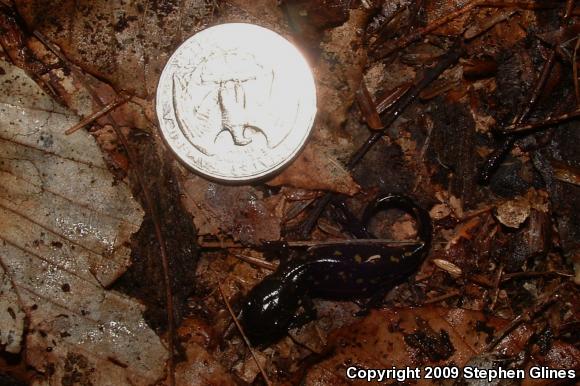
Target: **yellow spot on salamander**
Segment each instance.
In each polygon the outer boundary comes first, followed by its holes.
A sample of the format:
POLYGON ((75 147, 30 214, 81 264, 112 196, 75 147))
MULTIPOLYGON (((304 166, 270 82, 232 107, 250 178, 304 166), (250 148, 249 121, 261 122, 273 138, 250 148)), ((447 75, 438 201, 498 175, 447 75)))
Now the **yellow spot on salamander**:
POLYGON ((393 262, 397 263, 401 261, 400 260, 399 256, 391 255, 390 257, 390 261, 393 262))
POLYGON ((342 252, 338 250, 335 250, 333 253, 334 256, 342 256, 342 252))
POLYGON ((361 263, 362 261, 362 257, 358 254, 357 253, 354 257, 354 259, 357 263, 361 263))
POLYGON ((381 259, 381 255, 376 254, 378 255, 373 255, 369 257, 366 261, 367 262, 371 262, 376 260, 380 260, 381 259))

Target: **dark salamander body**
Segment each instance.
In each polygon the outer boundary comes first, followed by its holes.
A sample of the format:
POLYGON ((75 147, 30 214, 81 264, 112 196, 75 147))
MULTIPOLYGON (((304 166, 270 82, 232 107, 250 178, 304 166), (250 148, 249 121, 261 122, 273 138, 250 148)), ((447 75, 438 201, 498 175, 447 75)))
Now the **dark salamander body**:
POLYGON ((378 198, 367 207, 362 222, 365 226, 377 212, 391 208, 402 209, 413 216, 417 224, 420 241, 416 243, 394 246, 385 243, 353 240, 347 244, 326 245, 309 249, 303 256, 281 264, 275 272, 267 277, 250 291, 243 305, 239 319, 246 335, 254 345, 266 346, 282 338, 290 328, 297 327, 314 318, 315 312, 310 303, 311 298, 320 298, 336 300, 356 300, 380 295, 400 282, 417 269, 429 251, 432 234, 432 228, 430 218, 427 212, 413 203, 409 198, 398 195, 386 195, 378 198), (297 313, 302 308, 305 312, 297 313))

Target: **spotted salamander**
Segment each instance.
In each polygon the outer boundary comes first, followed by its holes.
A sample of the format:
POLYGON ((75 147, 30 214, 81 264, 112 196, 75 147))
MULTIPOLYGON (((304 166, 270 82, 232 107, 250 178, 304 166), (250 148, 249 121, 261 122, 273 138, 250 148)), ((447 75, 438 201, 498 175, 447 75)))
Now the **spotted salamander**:
POLYGON ((289 329, 300 326, 316 317, 311 299, 318 298, 337 300, 382 299, 387 291, 400 282, 417 269, 429 251, 432 235, 432 227, 429 214, 407 197, 391 194, 378 197, 366 207, 361 224, 366 228, 371 218, 378 212, 392 208, 400 209, 412 215, 416 221, 419 239, 417 243, 401 244, 397 245, 385 243, 353 240, 348 243, 326 245, 309 249, 306 253, 297 258, 282 262, 275 272, 265 278, 250 291, 242 305, 239 320, 246 335, 253 345, 260 346, 270 345, 286 335, 289 329))

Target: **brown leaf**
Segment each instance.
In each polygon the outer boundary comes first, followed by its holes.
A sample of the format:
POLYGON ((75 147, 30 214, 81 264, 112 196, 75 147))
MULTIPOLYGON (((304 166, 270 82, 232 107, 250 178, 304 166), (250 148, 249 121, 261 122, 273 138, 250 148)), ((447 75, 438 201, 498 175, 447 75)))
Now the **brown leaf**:
POLYGON ((197 344, 191 344, 187 346, 186 355, 186 360, 179 363, 176 367, 176 386, 182 386, 230 385, 236 385, 236 383, 226 369, 201 346, 197 344))
POLYGON ((360 188, 353 179, 349 172, 336 160, 331 156, 327 154, 327 151, 314 143, 310 143, 306 147, 295 161, 280 174, 268 181, 268 184, 273 186, 288 185, 297 188, 316 190, 328 190, 350 195, 356 194, 360 188))
POLYGON ((126 3, 113 3, 109 1, 65 0, 54 2, 31 0, 19 0, 15 2, 19 11, 31 30, 38 30, 60 47, 68 58, 85 70, 109 82, 118 90, 133 92, 142 97, 150 97, 154 95, 160 73, 165 63, 176 47, 188 37, 198 31, 212 19, 216 4, 210 0, 186 0, 178 5, 175 1, 167 0, 153 2, 142 0, 126 3))
POLYGON ((368 368, 401 368, 408 366, 413 368, 426 365, 443 365, 449 362, 460 366, 464 364, 475 354, 482 351, 489 336, 487 333, 475 330, 476 323, 484 323, 488 328, 498 329, 506 323, 499 319, 485 320, 483 313, 458 309, 449 309, 430 307, 423 307, 418 309, 373 311, 369 316, 354 325, 343 328, 334 333, 331 340, 336 346, 334 355, 313 368, 308 374, 307 381, 308 385, 319 384, 320 379, 326 379, 328 372, 334 372, 339 380, 345 381, 346 364, 368 368))
POLYGON ((10 351, 17 352, 18 335, 24 331, 15 329, 21 319, 21 312, 26 313, 27 321, 25 356, 27 364, 43 374, 49 384, 65 384, 73 380, 87 384, 121 384, 150 385, 163 376, 167 352, 159 338, 147 325, 142 317, 143 307, 135 301, 114 291, 106 290, 130 265, 128 244, 131 236, 141 225, 143 211, 133 198, 127 185, 122 182, 115 185, 91 136, 82 132, 66 137, 63 132, 78 120, 74 114, 59 106, 20 70, 2 61, 2 84, 10 84, 9 88, 0 88, 0 104, 3 114, 0 120, 0 247, 0 283, 10 291, 0 297, 1 310, 14 313, 13 322, 0 318, 0 331, 12 333, 10 351))
POLYGON ((182 169, 180 177, 181 188, 185 195, 183 201, 186 208, 192 215, 199 235, 214 235, 230 236, 237 240, 255 245, 264 240, 276 240, 280 238, 280 219, 275 214, 275 204, 266 202, 262 193, 250 186, 227 186, 207 181, 182 169))

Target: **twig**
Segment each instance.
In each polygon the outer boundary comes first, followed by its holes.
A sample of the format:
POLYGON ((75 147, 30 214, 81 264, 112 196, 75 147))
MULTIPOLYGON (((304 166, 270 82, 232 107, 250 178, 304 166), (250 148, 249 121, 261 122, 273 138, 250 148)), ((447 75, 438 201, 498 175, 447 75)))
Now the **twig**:
POLYGON ((128 95, 126 96, 118 96, 100 110, 86 117, 76 124, 70 128, 65 131, 65 135, 70 135, 83 127, 89 124, 111 111, 124 104, 132 98, 128 95))
POLYGON ((275 271, 277 269, 278 265, 255 257, 238 254, 234 254, 235 257, 243 261, 248 263, 271 271, 275 271))
POLYGON ((377 103, 377 113, 381 114, 390 108, 412 87, 412 83, 406 83, 395 88, 392 92, 381 99, 377 103))
MULTIPOLYGON (((525 122, 535 107, 542 91, 548 78, 556 58, 556 49, 552 48, 548 58, 544 64, 540 76, 528 101, 524 109, 514 120, 514 125, 519 125, 525 122)), ((499 166, 505 157, 511 150, 517 138, 515 134, 508 134, 503 143, 489 157, 484 164, 481 170, 480 181, 483 183, 488 183, 493 173, 499 166)))
MULTIPOLYGON (((387 129, 398 119, 409 105, 416 100, 420 92, 424 89, 436 79, 448 68, 460 58, 464 51, 463 47, 460 43, 454 45, 447 53, 443 55, 438 63, 433 67, 425 70, 424 75, 414 86, 410 88, 400 97, 395 105, 389 111, 383 123, 383 129, 373 132, 366 141, 351 157, 346 166, 347 170, 353 170, 364 157, 371 148, 387 133, 387 129)), ((327 205, 333 200, 336 194, 329 192, 319 200, 317 202, 309 216, 301 226, 301 236, 307 239, 318 219, 327 205)))
POLYGON ((512 10, 506 13, 502 13, 493 17, 478 28, 472 27, 466 30, 463 35, 466 40, 470 40, 475 38, 486 32, 495 26, 495 25, 507 20, 517 13, 517 10, 512 10))
POLYGON ((577 54, 578 50, 580 47, 580 37, 577 37, 576 45, 575 46, 572 60, 572 64, 574 81, 575 91, 577 103, 578 106, 580 106, 580 85, 578 77, 578 73, 577 54))
POLYGON ((546 296, 544 298, 540 303, 533 307, 534 308, 519 315, 508 325, 500 331, 498 335, 487 345, 483 352, 489 352, 495 348, 500 343, 514 330, 522 324, 533 320, 536 316, 538 314, 543 311, 554 302, 560 298, 560 296, 557 292, 567 283, 563 283, 546 296))
MULTIPOLYGON (((149 210, 154 226, 155 234, 159 244, 164 281, 165 293, 167 308, 167 318, 169 338, 169 363, 168 380, 170 386, 175 386, 175 328, 174 305, 173 293, 171 288, 169 260, 166 250, 165 240, 162 233, 159 218, 148 189, 143 177, 141 173, 136 173, 139 184, 143 193, 145 202, 149 210)), ((127 139, 119 128, 117 124, 113 124, 113 128, 117 136, 120 140, 127 153, 129 160, 133 165, 137 165, 137 157, 133 149, 129 144, 127 139)), ((114 121, 112 117, 110 119, 114 121)))
POLYGON ((244 332, 227 299, 220 284, 218 284, 218 289, 220 293, 228 311, 240 333, 248 348, 262 376, 265 382, 269 386, 271 386, 271 383, 265 371, 259 361, 247 337, 244 332))
POLYGON ((461 294, 459 290, 454 290, 442 295, 426 300, 423 304, 431 304, 439 302, 450 298, 455 297, 461 294))
POLYGON ((523 125, 511 125, 506 127, 501 130, 505 133, 521 133, 525 132, 534 131, 559 124, 575 118, 580 117, 580 109, 555 117, 546 119, 542 121, 530 123, 523 125))
MULTIPOLYGON (((279 241, 292 248, 309 247, 321 247, 333 245, 358 245, 381 244, 389 244, 392 246, 401 246, 417 244, 421 240, 405 240, 383 239, 329 239, 325 240, 310 240, 288 241, 279 241)), ((248 247, 241 244, 233 242, 229 243, 218 242, 198 241, 200 248, 207 249, 245 249, 248 247)), ((256 246, 259 248, 265 246, 266 244, 256 246)))
POLYGON ((357 99, 359 107, 366 122, 369 128, 373 130, 381 130, 383 127, 377 108, 364 81, 362 81, 359 90, 357 94, 357 99))
MULTIPOLYGON (((144 197, 144 202, 150 214, 154 227, 155 236, 159 244, 160 254, 164 279, 165 295, 167 307, 167 318, 169 339, 168 346, 169 355, 168 364, 168 382, 170 386, 175 386, 175 326, 173 293, 171 287, 169 273, 169 261, 166 250, 165 241, 161 231, 160 221, 147 186, 141 173, 136 172, 137 180, 144 197)), ((60 50, 38 31, 32 33, 65 64, 71 72, 77 76, 91 95, 95 103, 103 109, 105 106, 90 84, 85 80, 85 74, 78 70, 76 66, 65 57, 60 50)), ((127 139, 119 128, 117 122, 109 113, 104 114, 111 124, 116 134, 127 153, 129 161, 134 165, 139 165, 137 156, 129 144, 127 139)))
MULTIPOLYGON (((528 119, 531 113, 536 106, 542 91, 548 79, 556 59, 558 43, 551 48, 548 58, 544 64, 540 76, 528 101, 523 110, 513 121, 513 125, 520 125, 528 119)), ((517 138, 516 134, 508 134, 501 145, 496 149, 492 153, 486 160, 480 169, 479 178, 480 183, 487 184, 495 171, 500 165, 503 160, 511 150, 517 138)), ((562 19, 561 25, 565 24, 571 16, 574 6, 575 0, 567 0, 565 8, 565 13, 562 19)))
POLYGON ((493 295, 492 302, 490 306, 490 310, 494 309, 498 299, 500 290, 500 285, 504 270, 504 267, 502 263, 499 267, 498 272, 494 281, 494 290, 493 295))
POLYGON ((198 239, 198 246, 202 249, 246 249, 247 247, 240 243, 231 241, 209 241, 198 239))
POLYGON ((560 271, 545 271, 541 272, 531 271, 526 272, 519 272, 507 274, 504 275, 501 280, 502 283, 510 280, 518 278, 533 277, 558 276, 567 277, 574 277, 573 273, 564 272, 560 271))
POLYGON ((383 130, 375 132, 370 136, 362 147, 358 151, 354 153, 347 165, 347 169, 351 170, 359 163, 366 154, 379 139, 386 134, 386 130, 398 119, 409 105, 416 100, 420 92, 424 89, 436 79, 448 68, 460 58, 464 51, 462 44, 457 44, 443 55, 438 63, 432 68, 425 70, 423 78, 413 87, 407 90, 389 112, 383 124, 383 130))
POLYGON ((378 58, 384 58, 414 42, 418 41, 428 34, 445 25, 451 21, 478 7, 495 8, 510 8, 533 9, 549 9, 561 7, 562 5, 556 2, 539 4, 533 1, 497 1, 475 0, 465 6, 450 13, 434 21, 428 25, 416 31, 397 40, 391 45, 386 47, 378 52, 378 58))
POLYGON ((354 245, 361 245, 384 244, 388 244, 392 246, 398 246, 413 245, 422 241, 418 240, 404 240, 382 239, 338 239, 334 240, 330 238, 329 240, 319 241, 321 240, 309 241, 290 241, 286 243, 290 247, 320 247, 336 245, 336 246, 345 245, 343 246, 354 245))

